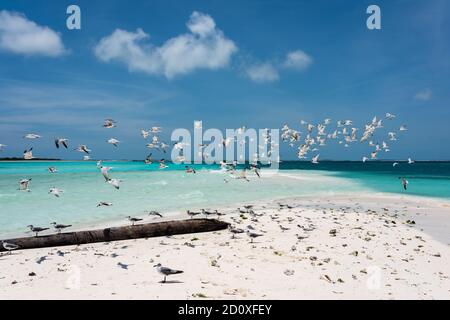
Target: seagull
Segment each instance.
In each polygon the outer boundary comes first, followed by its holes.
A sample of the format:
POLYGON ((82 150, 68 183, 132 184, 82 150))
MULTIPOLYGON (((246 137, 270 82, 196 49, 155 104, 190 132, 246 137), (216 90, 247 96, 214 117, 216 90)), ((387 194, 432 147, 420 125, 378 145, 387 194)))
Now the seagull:
POLYGON ((83 152, 87 154, 88 154, 92 151, 89 149, 88 149, 86 145, 79 145, 75 150, 79 152, 83 152))
POLYGON ((320 163, 318 161, 318 159, 320 155, 320 154, 317 155, 312 158, 312 159, 311 163, 316 164, 320 163))
POLYGON ((38 233, 49 229, 49 228, 34 227, 33 225, 29 225, 28 228, 30 228, 31 231, 34 232, 36 237, 38 237, 38 233))
POLYGON ((30 183, 32 179, 31 178, 29 179, 22 179, 19 183, 19 190, 21 191, 25 191, 30 192, 29 186, 29 182, 30 183))
POLYGON ((412 164, 416 161, 414 161, 410 158, 408 158, 408 164, 412 164))
POLYGON ((385 116, 385 117, 387 120, 391 120, 397 117, 395 115, 390 113, 386 113, 385 116))
POLYGON ((247 230, 246 234, 247 232, 247 234, 251 239, 251 243, 253 243, 253 239, 257 238, 258 237, 262 236, 262 234, 258 234, 250 231, 251 230, 247 230))
POLYGON ((4 242, 6 241, 1 241, 1 243, 4 249, 8 251, 10 255, 11 253, 11 251, 16 250, 20 248, 20 246, 12 243, 4 242))
POLYGON ((53 225, 53 226, 58 232, 58 234, 60 234, 62 230, 67 228, 72 227, 72 225, 68 225, 58 224, 56 222, 52 222, 51 225, 53 225))
POLYGON ((91 159, 90 156, 86 155, 87 156, 83 156, 83 161, 89 161, 91 159))
POLYGON ((195 216, 201 214, 200 212, 196 212, 188 210, 187 209, 187 213, 191 218, 191 219, 195 216))
POLYGON ((32 148, 31 148, 27 150, 24 150, 23 154, 23 158, 26 160, 30 160, 34 158, 33 155, 32 150, 34 149, 32 148))
POLYGON ((107 142, 110 144, 114 145, 116 148, 120 142, 120 141, 114 138, 110 138, 107 142))
POLYGON ((68 146, 68 139, 62 138, 58 138, 56 139, 55 140, 55 144, 56 148, 60 148, 60 145, 63 145, 67 150, 68 146))
POLYGON ((149 136, 149 132, 145 130, 141 129, 141 134, 144 139, 145 139, 149 136))
POLYGON ((106 167, 102 166, 100 169, 102 174, 106 181, 109 181, 110 179, 108 175, 108 172, 113 168, 111 167, 106 167))
POLYGON ((394 162, 392 166, 394 167, 398 165, 399 163, 398 162, 394 162))
POLYGON ((151 128, 150 131, 152 133, 160 133, 162 129, 161 127, 157 127, 155 126, 151 128))
POLYGON ((119 188, 120 190, 120 182, 122 182, 122 180, 118 179, 110 179, 106 181, 114 187, 114 188, 118 190, 119 188))
POLYGON ((134 226, 136 222, 138 222, 144 220, 140 218, 136 218, 134 217, 128 216, 128 220, 133 223, 131 224, 134 226))
POLYGON ((193 168, 188 167, 190 166, 185 166, 185 172, 187 173, 191 173, 196 174, 196 170, 193 168))
POLYGON ((0 144, 0 151, 2 151, 5 146, 6 148, 6 145, 2 144, 0 144))
POLYGON ((244 233, 245 231, 242 229, 236 228, 230 225, 229 224, 228 229, 233 235, 232 236, 233 240, 234 239, 236 234, 244 233))
POLYGON ((151 164, 153 162, 152 157, 152 153, 150 153, 146 158, 144 161, 145 164, 151 164))
POLYGON ((153 211, 151 211, 147 214, 150 216, 157 216, 161 218, 163 217, 162 214, 157 211, 151 210, 153 211))
POLYGON ((111 206, 114 204, 107 202, 102 202, 104 201, 100 202, 99 203, 97 206, 98 207, 107 206, 105 207, 111 206))
POLYGON ((201 209, 202 214, 206 216, 207 217, 211 215, 215 215, 217 214, 217 210, 213 211, 215 212, 211 211, 208 211, 204 209, 201 209))
POLYGON ((164 169, 168 167, 165 163, 165 159, 161 159, 159 162, 159 169, 164 169))
POLYGON ((402 187, 403 185, 404 190, 407 190, 407 185, 408 187, 409 181, 405 178, 403 178, 399 177, 400 180, 401 178, 402 187))
POLYGON ((364 156, 362 159, 363 164, 364 163, 368 160, 370 160, 368 158, 364 156))
POLYGON ((49 173, 57 173, 58 171, 56 167, 49 167, 48 170, 49 173))
POLYGON ((29 133, 31 134, 25 134, 27 135, 23 136, 23 138, 28 139, 38 139, 42 137, 43 136, 41 136, 37 134, 29 133))
POLYGON ((54 187, 53 187, 49 190, 49 194, 51 194, 58 198, 60 197, 60 194, 64 192, 64 191, 54 187))
POLYGON ((164 281, 163 279, 162 283, 166 283, 166 277, 170 275, 179 274, 183 273, 183 271, 179 270, 175 270, 167 267, 163 267, 160 263, 157 264, 153 266, 156 268, 156 271, 164 276, 164 281))
POLYGON ((407 129, 405 125, 401 125, 399 129, 399 131, 407 131, 407 129))
POLYGON ((104 122, 103 127, 109 129, 116 127, 116 122, 114 120, 110 119, 105 119, 104 122))

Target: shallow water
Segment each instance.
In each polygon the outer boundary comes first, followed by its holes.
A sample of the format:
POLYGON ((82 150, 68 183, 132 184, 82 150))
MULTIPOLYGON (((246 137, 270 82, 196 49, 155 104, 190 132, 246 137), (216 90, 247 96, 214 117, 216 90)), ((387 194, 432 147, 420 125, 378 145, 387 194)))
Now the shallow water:
POLYGON ((418 163, 413 165, 401 164, 393 172, 391 164, 359 163, 325 162, 315 165, 309 163, 291 162, 282 163, 280 172, 264 170, 261 179, 249 174, 250 182, 230 178, 228 174, 221 172, 217 166, 197 166, 198 174, 186 174, 181 165, 170 164, 167 170, 159 170, 157 164, 146 165, 141 162, 105 162, 104 165, 113 167, 110 176, 123 180, 120 190, 116 190, 104 180, 94 162, 0 162, 0 237, 22 234, 29 224, 47 226, 53 221, 76 226, 101 223, 114 220, 124 220, 129 215, 143 215, 146 210, 157 210, 167 215, 173 214, 177 211, 189 209, 211 208, 265 199, 321 194, 328 194, 377 191, 386 192, 403 192, 397 176, 407 176, 410 181, 410 188, 408 194, 450 198, 450 167, 448 163, 418 163), (18 192, 19 180, 32 178, 30 186, 31 192, 18 192), (56 187, 65 191, 59 199, 47 193, 51 187, 56 187), (113 207, 96 207, 100 201, 113 202, 113 207), (51 175, 46 169, 50 166, 56 166, 59 172, 51 175))

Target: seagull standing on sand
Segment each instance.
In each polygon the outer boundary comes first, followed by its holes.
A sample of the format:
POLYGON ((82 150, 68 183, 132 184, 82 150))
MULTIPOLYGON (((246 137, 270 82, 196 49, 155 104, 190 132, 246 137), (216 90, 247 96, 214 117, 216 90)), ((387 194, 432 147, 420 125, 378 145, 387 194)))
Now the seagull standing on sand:
POLYGON ((64 146, 67 150, 68 146, 68 139, 62 138, 58 138, 56 139, 55 140, 55 144, 56 148, 60 149, 60 145, 64 146))
POLYGON ((30 192, 29 186, 29 182, 30 183, 32 179, 31 178, 29 179, 22 179, 19 183, 19 190, 22 191, 30 192))
POLYGON ((50 228, 34 227, 33 225, 29 225, 28 228, 30 228, 31 231, 34 232, 36 237, 38 237, 38 233, 49 229, 50 228))
POLYGON ((15 244, 3 241, 1 241, 1 243, 4 249, 8 251, 10 255, 11 253, 11 251, 16 250, 20 248, 21 247, 15 244))
POLYGON ((188 210, 187 209, 187 214, 189 215, 191 219, 195 216, 201 214, 200 212, 196 212, 188 210))
POLYGON ((58 234, 60 234, 62 230, 67 228, 72 227, 72 225, 68 225, 58 224, 56 222, 52 222, 51 225, 53 225, 53 226, 58 232, 58 234))
POLYGON ((166 277, 170 275, 180 274, 184 272, 180 270, 176 270, 166 267, 164 267, 159 263, 156 265, 153 266, 156 268, 156 271, 164 276, 162 283, 166 283, 166 277))
POLYGON ((246 232, 242 229, 241 229, 234 227, 230 225, 229 224, 228 229, 232 234, 232 239, 234 239, 236 234, 240 234, 246 232))
POLYGON ((140 218, 136 218, 134 217, 129 216, 127 217, 130 222, 132 222, 132 226, 134 226, 136 222, 138 222, 144 220, 140 218))
POLYGON ((262 236, 262 234, 258 234, 250 231, 251 230, 247 230, 247 233, 246 231, 247 235, 251 238, 251 243, 253 243, 253 240, 258 237, 262 236))

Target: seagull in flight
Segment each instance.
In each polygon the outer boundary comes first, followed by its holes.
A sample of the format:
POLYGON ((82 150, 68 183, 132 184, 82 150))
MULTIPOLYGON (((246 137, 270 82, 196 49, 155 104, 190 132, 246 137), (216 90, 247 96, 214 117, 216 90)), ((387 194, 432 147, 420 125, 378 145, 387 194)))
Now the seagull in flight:
POLYGON ((408 164, 413 164, 415 161, 410 158, 408 158, 408 164))
POLYGON ((385 117, 387 120, 391 120, 397 117, 395 115, 390 113, 386 113, 385 116, 385 117))
POLYGON ((113 167, 110 167, 102 166, 100 169, 103 176, 107 182, 111 179, 110 178, 108 174, 109 172, 112 168, 113 167))
POLYGON ((122 182, 122 180, 118 179, 110 179, 106 181, 108 182, 108 183, 112 185, 115 189, 119 190, 120 188, 120 182, 122 182))
POLYGON ((175 270, 167 267, 163 267, 160 263, 157 264, 153 266, 156 268, 156 271, 164 276, 162 283, 166 283, 166 277, 170 275, 180 274, 184 272, 180 270, 175 270))
POLYGON ((55 140, 55 144, 56 148, 60 149, 60 145, 64 146, 67 150, 68 146, 68 139, 62 138, 58 138, 56 139, 55 140))
POLYGON ((398 165, 399 163, 398 162, 394 162, 392 166, 394 167, 398 165))
POLYGON ((103 127, 109 129, 116 127, 116 122, 112 119, 105 119, 104 122, 103 127))
POLYGON ((32 179, 31 178, 29 179, 24 179, 19 182, 19 190, 22 191, 30 192, 29 186, 29 182, 30 183, 32 179))
POLYGON ((108 141, 108 143, 114 145, 116 148, 120 142, 120 141, 114 138, 110 138, 108 141))
POLYGON ((312 158, 312 159, 311 163, 316 164, 320 163, 318 161, 318 159, 320 155, 320 154, 317 155, 312 158))
POLYGON ((399 131, 407 131, 407 129, 405 125, 401 125, 399 129, 399 131))
POLYGON ((88 149, 86 145, 79 145, 75 150, 79 152, 83 152, 87 154, 88 154, 92 151, 89 149, 88 149))
POLYGON ((1 151, 6 147, 8 147, 6 145, 2 144, 0 144, 0 151, 1 151))
POLYGON ((156 216, 161 218, 163 217, 162 214, 157 211, 153 210, 151 211, 149 211, 148 214, 150 216, 156 216))
POLYGON ((23 158, 26 160, 30 160, 34 158, 33 155, 33 151, 32 153, 33 148, 31 148, 27 150, 24 150, 23 154, 23 158))
POLYGON ((141 134, 144 139, 146 139, 149 135, 150 134, 149 131, 147 131, 143 129, 141 129, 141 134))
POLYGON ((49 194, 51 194, 58 198, 60 197, 61 193, 65 192, 64 191, 54 187, 53 187, 49 190, 49 194))
POLYGON ((48 167, 48 172, 54 174, 52 173, 57 173, 58 171, 56 167, 48 167))
POLYGON ((105 207, 111 206, 114 204, 107 202, 102 202, 104 201, 100 202, 99 203, 97 206, 98 207, 107 206, 105 207))
POLYGON ((34 140, 32 139, 38 139, 42 137, 43 136, 37 135, 39 134, 30 133, 28 135, 27 133, 24 137, 23 135, 23 138, 28 139, 34 140))

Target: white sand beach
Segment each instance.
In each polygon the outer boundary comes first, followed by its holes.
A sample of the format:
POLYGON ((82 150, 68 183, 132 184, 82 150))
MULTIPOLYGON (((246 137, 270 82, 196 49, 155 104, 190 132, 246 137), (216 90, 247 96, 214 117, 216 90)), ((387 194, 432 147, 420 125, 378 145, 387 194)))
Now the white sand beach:
POLYGON ((244 230, 250 224, 260 236, 251 244, 246 234, 238 234, 234 240, 228 230, 215 232, 74 246, 16 251, 10 255, 3 253, 0 258, 0 299, 450 299, 450 205, 445 200, 375 194, 371 195, 296 198, 255 204, 256 218, 247 213, 242 216, 235 210, 221 218, 244 230), (182 269, 184 273, 168 277, 168 283, 160 283, 162 278, 153 267, 157 263, 176 269, 182 269), (279 203, 292 207, 280 207, 279 203))

